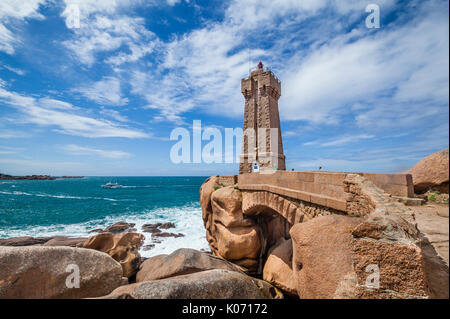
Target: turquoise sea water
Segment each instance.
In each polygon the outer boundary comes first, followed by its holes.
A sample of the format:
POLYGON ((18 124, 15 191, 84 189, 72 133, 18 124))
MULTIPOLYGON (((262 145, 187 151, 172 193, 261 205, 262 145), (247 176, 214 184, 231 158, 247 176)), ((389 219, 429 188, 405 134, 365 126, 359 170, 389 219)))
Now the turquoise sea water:
MULTIPOLYGON (((97 228, 103 228, 118 221, 136 223, 136 228, 140 231, 141 226, 146 223, 165 222, 170 221, 176 223, 176 228, 168 230, 172 232, 183 233, 185 237, 164 239, 151 250, 140 252, 145 256, 170 252, 180 247, 207 248, 199 201, 199 190, 206 177, 86 177, 81 179, 61 179, 50 181, 0 180, 0 238, 23 236, 52 236, 56 235, 75 236, 88 236, 88 231, 97 228), (105 189, 100 186, 108 182, 117 182, 125 188, 105 189)), ((145 244, 151 244, 151 234, 145 233, 146 237, 145 244)))

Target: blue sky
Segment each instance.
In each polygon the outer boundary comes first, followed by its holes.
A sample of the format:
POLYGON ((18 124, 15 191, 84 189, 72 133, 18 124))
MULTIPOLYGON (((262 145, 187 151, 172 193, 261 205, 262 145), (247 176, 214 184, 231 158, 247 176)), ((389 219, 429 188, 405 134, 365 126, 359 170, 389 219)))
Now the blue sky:
POLYGON ((230 128, 242 127, 244 100, 240 92, 240 79, 248 76, 249 62, 253 66, 261 59, 282 82, 282 96, 279 101, 284 147, 288 169, 304 170, 322 167, 326 170, 382 172, 397 172, 407 169, 424 156, 448 146, 449 124, 449 28, 448 1, 340 0, 249 0, 245 1, 165 0, 1 0, 0 5, 0 172, 12 174, 93 175, 208 175, 236 173, 238 164, 175 164, 170 161, 170 150, 176 141, 169 140, 170 132, 178 126, 192 130, 193 120, 201 120, 203 127, 230 128), (379 29, 367 29, 365 8, 370 2, 380 6, 381 25, 379 29), (69 7, 76 3, 80 10, 80 28, 69 28, 66 24, 69 7))

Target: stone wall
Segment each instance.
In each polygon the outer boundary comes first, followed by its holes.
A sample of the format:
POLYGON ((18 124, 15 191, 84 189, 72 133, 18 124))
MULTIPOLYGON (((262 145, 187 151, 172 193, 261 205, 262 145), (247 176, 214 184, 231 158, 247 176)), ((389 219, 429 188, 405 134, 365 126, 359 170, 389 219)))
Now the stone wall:
POLYGON ((228 186, 237 184, 237 175, 217 175, 218 179, 217 181, 219 185, 224 186, 228 186))
POLYGON ((290 171, 276 171, 271 174, 256 173, 242 174, 238 175, 238 185, 241 190, 254 190, 267 191, 287 197, 345 212, 348 210, 347 204, 353 207, 354 200, 346 187, 345 180, 349 175, 356 174, 360 175, 371 181, 378 187, 393 196, 409 197, 413 197, 413 185, 411 175, 407 174, 383 174, 361 173, 322 172, 304 171, 300 172, 290 171))
POLYGON ((414 188, 412 176, 411 174, 392 174, 370 173, 356 173, 362 176, 374 183, 378 187, 382 189, 389 194, 393 196, 408 197, 414 197, 414 188))
POLYGON ((241 190, 262 190, 272 192, 284 196, 323 206, 330 207, 337 210, 346 211, 346 196, 343 183, 346 173, 299 172, 285 171, 276 171, 270 174, 254 173, 238 175, 238 185, 241 190))

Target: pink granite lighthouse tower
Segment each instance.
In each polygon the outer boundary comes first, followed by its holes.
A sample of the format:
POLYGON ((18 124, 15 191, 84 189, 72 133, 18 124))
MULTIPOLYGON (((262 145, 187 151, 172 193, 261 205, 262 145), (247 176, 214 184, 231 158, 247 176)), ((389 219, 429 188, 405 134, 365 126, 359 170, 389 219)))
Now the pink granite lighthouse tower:
POLYGON ((283 153, 283 149, 278 106, 278 100, 281 95, 281 83, 270 70, 265 70, 261 60, 256 70, 252 71, 249 77, 241 80, 241 90, 245 100, 245 106, 243 126, 244 134, 242 144, 242 151, 240 161, 239 174, 252 172, 252 167, 255 162, 262 170, 285 170, 285 157, 283 153))

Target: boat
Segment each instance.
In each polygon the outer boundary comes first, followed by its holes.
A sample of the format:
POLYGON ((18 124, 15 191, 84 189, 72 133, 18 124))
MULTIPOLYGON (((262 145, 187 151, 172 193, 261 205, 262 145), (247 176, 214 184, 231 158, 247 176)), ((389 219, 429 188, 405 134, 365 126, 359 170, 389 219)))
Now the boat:
POLYGON ((123 186, 117 183, 113 183, 109 182, 103 185, 100 186, 103 188, 107 188, 111 189, 118 188, 122 188, 123 186))

